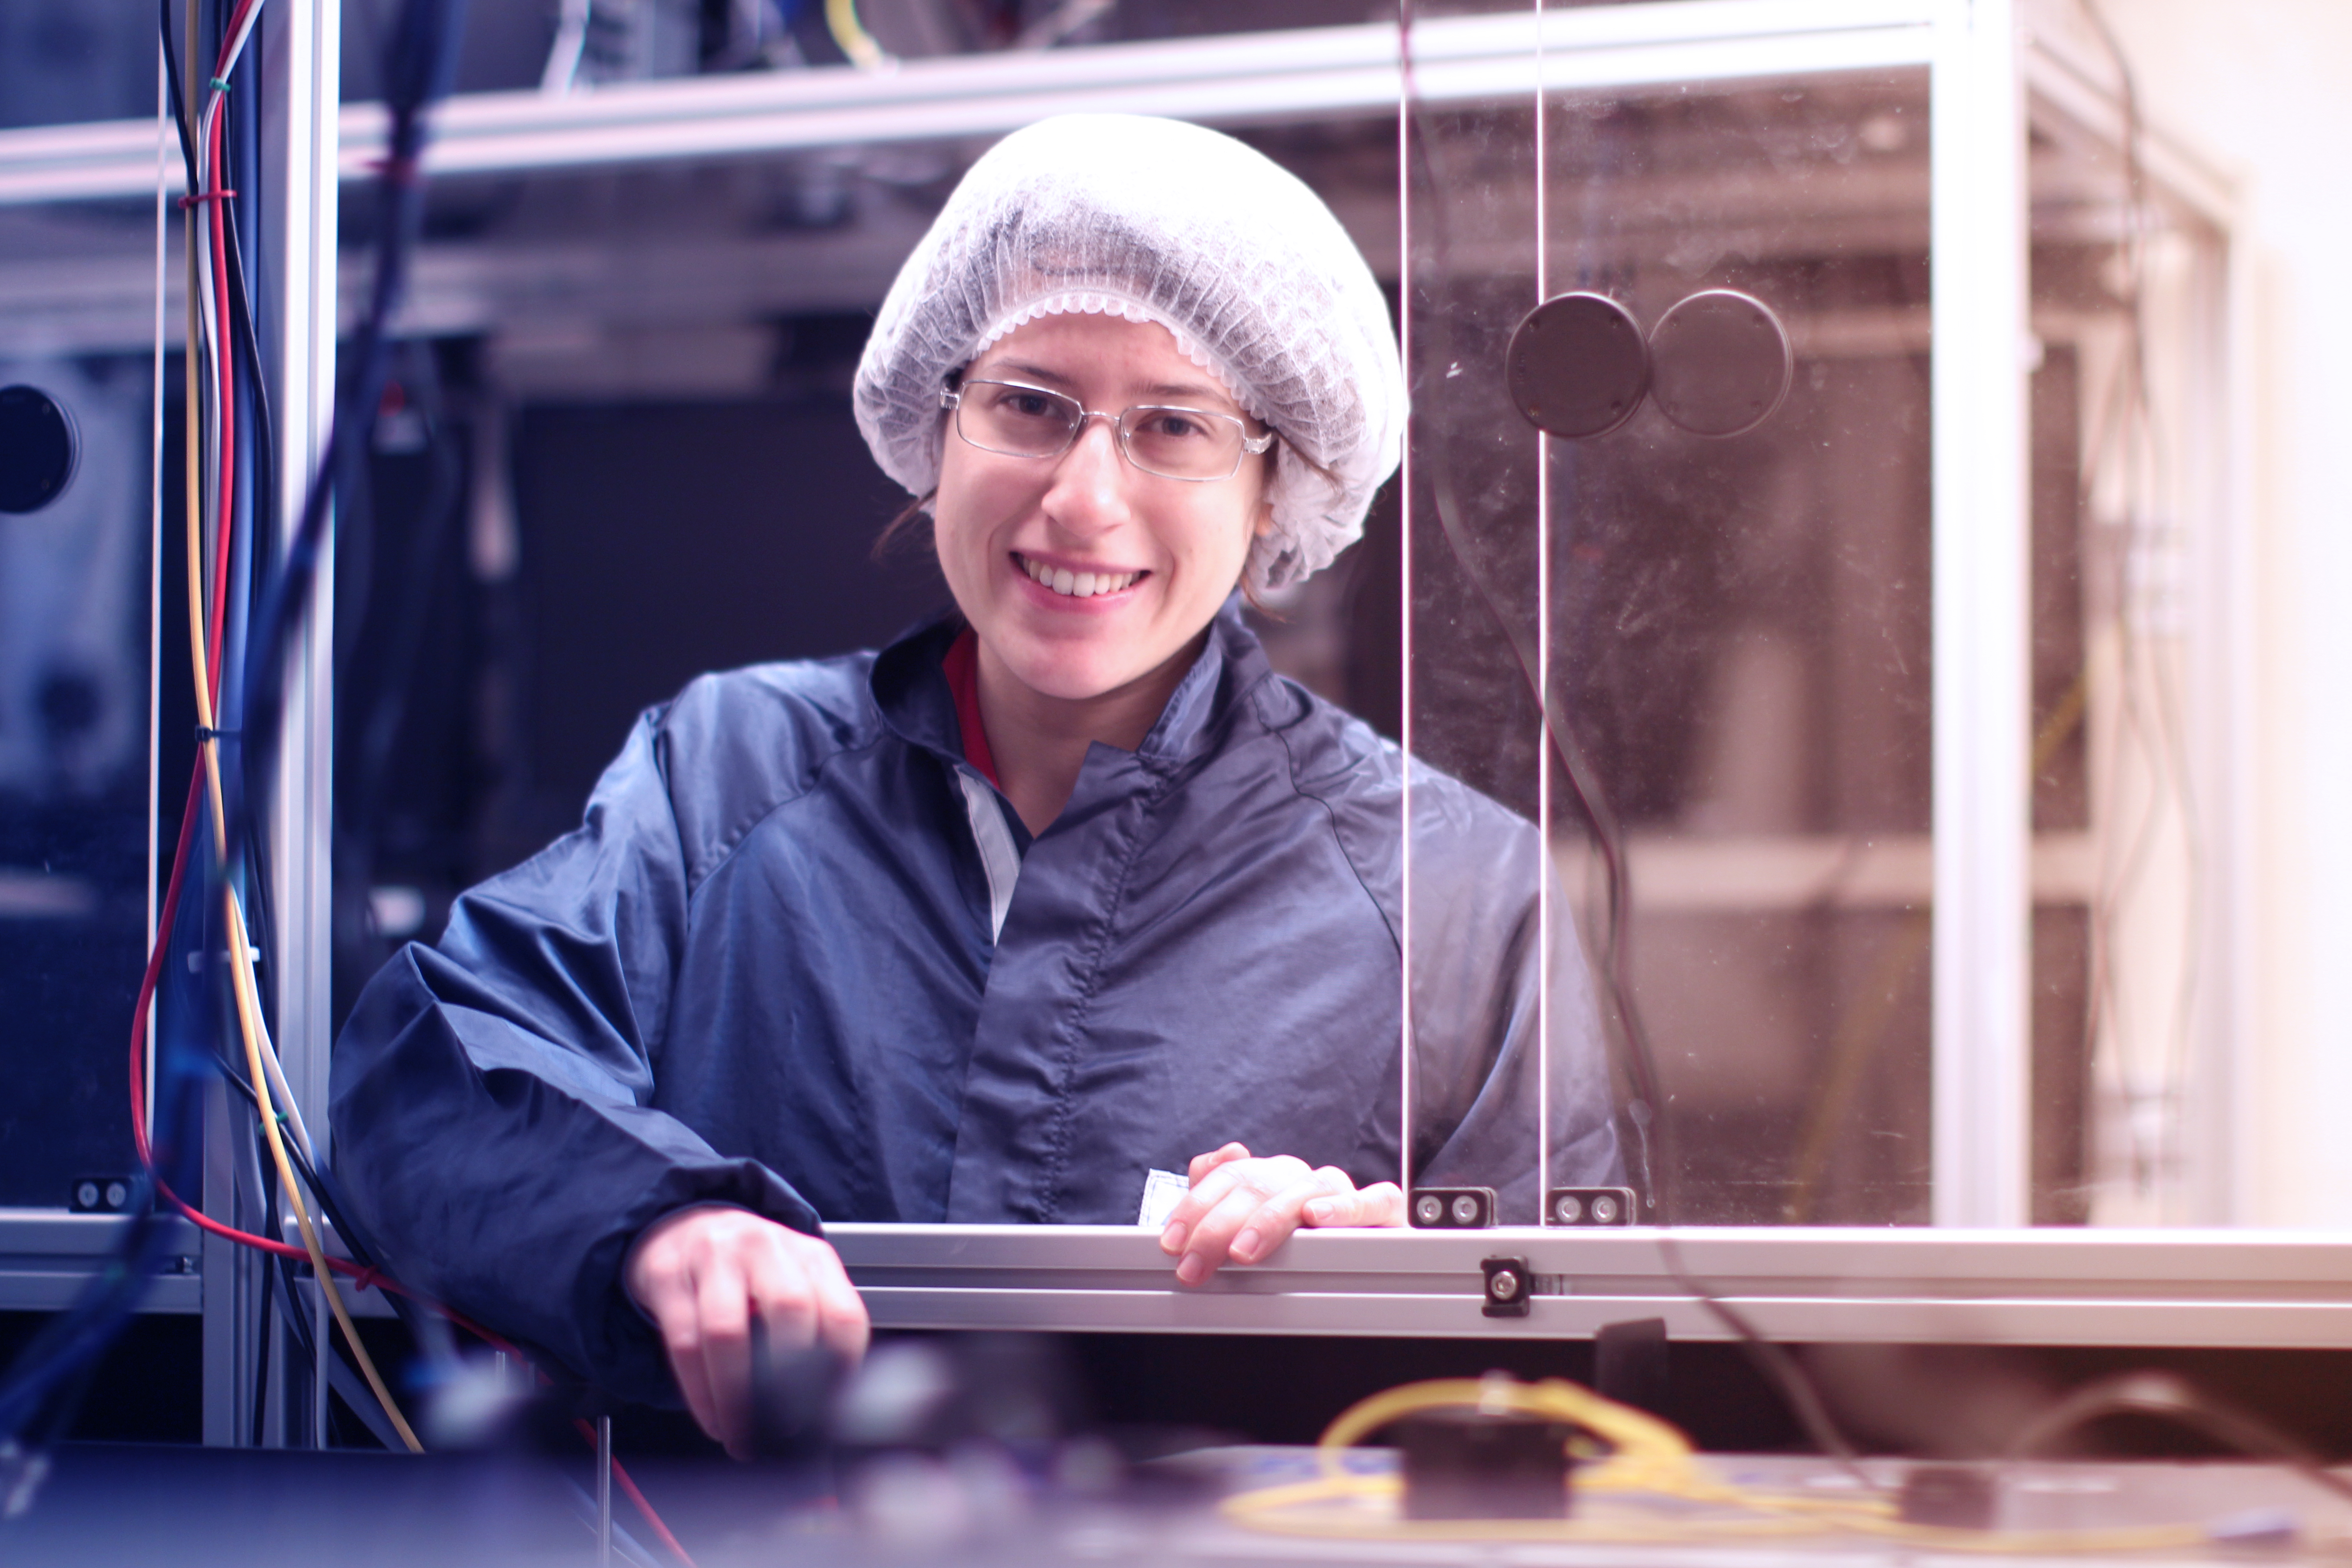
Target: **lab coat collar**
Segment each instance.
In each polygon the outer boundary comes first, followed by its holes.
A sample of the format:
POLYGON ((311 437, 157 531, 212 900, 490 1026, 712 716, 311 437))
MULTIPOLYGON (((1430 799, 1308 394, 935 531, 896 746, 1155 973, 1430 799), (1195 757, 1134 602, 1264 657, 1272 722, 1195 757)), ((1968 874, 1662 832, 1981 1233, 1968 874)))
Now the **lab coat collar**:
MULTIPOLYGON (((1235 593, 1211 621, 1204 646, 1135 754, 1155 767, 1179 766, 1213 748, 1226 719, 1244 695, 1271 673, 1260 643, 1241 619, 1241 595, 1235 593)), ((904 742, 938 755, 952 766, 964 763, 954 700, 941 668, 945 654, 966 624, 960 613, 950 608, 920 621, 879 652, 869 678, 870 691, 886 726, 904 742)))

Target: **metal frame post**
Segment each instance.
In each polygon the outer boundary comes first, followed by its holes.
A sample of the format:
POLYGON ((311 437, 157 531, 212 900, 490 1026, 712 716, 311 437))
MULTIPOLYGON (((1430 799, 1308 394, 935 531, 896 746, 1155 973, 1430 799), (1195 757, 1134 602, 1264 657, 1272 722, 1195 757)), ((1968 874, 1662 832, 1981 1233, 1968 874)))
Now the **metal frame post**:
MULTIPOLYGON (((255 310, 276 422, 278 514, 269 520, 271 550, 280 550, 295 524, 323 451, 333 410, 337 294, 340 19, 338 7, 322 0, 279 0, 264 7, 257 43, 263 163, 249 199, 260 203, 262 243, 254 270, 255 310)), ((278 1047, 288 1079, 307 1121, 323 1137, 330 999, 332 563, 331 546, 322 558, 313 607, 289 647, 282 773, 268 825, 279 942, 277 969, 278 1047)), ((243 1274, 234 1247, 208 1239, 205 1258, 205 1438, 209 1445, 240 1441, 239 1403, 258 1298, 226 1286, 243 1274)))
POLYGON ((2025 109, 2017 0, 1952 0, 1938 18, 1931 77, 1931 266, 1933 444, 1933 1218, 1938 1226, 2008 1226, 2027 1223, 2030 1199, 2029 563, 2028 381, 2032 348, 2028 319, 2025 109))

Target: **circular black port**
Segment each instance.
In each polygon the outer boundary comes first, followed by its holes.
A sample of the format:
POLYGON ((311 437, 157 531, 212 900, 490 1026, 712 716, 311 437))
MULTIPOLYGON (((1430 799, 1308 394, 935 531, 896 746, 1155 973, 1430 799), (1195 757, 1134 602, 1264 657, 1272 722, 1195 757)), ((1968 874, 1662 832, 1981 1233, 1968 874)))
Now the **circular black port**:
POLYGON ((1661 412, 1681 429, 1704 437, 1728 437, 1750 431, 1769 418, 1785 397, 1792 381, 1793 357, 1788 334, 1773 311, 1758 299, 1733 289, 1712 289, 1688 296, 1662 316, 1650 335, 1651 394, 1661 412))
POLYGON ((1507 353, 1507 379, 1513 404, 1529 422, 1550 435, 1566 438, 1588 438, 1610 433, 1633 416, 1651 379, 1650 352, 1632 314, 1614 299, 1593 292, 1571 292, 1546 300, 1528 314, 1514 331, 1507 353))
POLYGON ((46 507, 68 488, 75 473, 78 444, 73 423, 66 409, 47 394, 33 386, 18 384, 0 388, 0 512, 26 514, 46 507))

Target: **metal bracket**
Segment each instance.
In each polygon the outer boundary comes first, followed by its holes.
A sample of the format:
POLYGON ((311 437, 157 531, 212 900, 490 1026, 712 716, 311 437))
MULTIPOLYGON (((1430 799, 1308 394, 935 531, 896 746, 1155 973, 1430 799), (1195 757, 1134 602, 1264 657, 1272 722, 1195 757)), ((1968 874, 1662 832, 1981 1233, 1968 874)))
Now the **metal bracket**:
POLYGON ((1526 1258, 1498 1257, 1481 1260, 1485 1300, 1481 1311, 1487 1318, 1515 1318, 1529 1316, 1535 1281, 1526 1258))

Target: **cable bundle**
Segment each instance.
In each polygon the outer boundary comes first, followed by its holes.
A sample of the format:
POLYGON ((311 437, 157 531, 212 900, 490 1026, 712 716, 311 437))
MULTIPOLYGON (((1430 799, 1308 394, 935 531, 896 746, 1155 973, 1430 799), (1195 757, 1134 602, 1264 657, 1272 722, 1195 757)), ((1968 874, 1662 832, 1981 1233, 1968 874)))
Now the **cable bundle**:
MULTIPOLYGON (((258 973, 271 946, 260 821, 276 766, 287 641, 309 605, 332 501, 353 478, 388 375, 387 324, 402 292, 423 209, 419 168, 429 108, 451 89, 463 0, 407 0, 394 25, 385 75, 392 131, 377 188, 385 216, 367 314, 320 465, 278 569, 257 594, 240 598, 232 584, 258 578, 267 552, 272 435, 238 228, 252 210, 235 206, 232 86, 255 78, 248 54, 264 0, 222 0, 210 73, 184 87, 170 0, 162 0, 162 46, 187 190, 186 521, 190 658, 199 749, 132 1024, 129 1070, 133 1141, 146 1181, 113 1251, 73 1308, 52 1318, 0 1384, 0 1512, 29 1508, 46 1468, 45 1450, 68 1426, 98 1362, 128 1320, 174 1240, 163 1204, 207 1233, 268 1255, 262 1329, 276 1296, 291 1340, 326 1366, 331 1384, 389 1446, 423 1447, 356 1331, 336 1275, 382 1288, 427 1349, 449 1356, 445 1317, 509 1354, 514 1346, 386 1279, 321 1163, 278 1057, 258 973), (276 1181, 262 1181, 267 1234, 249 1233, 204 1213, 182 1196, 202 1182, 202 1084, 217 1071, 255 1112, 257 1141, 276 1181), (297 1306, 293 1263, 309 1262, 359 1374, 317 1343, 297 1306), (331 1219, 352 1258, 326 1254, 319 1217, 331 1219), (280 1201, 302 1237, 298 1247, 278 1236, 280 1201), (151 1087, 148 1018, 153 1004, 159 1037, 151 1087)), ((617 1465, 615 1478, 677 1560, 691 1561, 617 1465)), ((202 0, 190 0, 184 58, 201 58, 202 0)))

